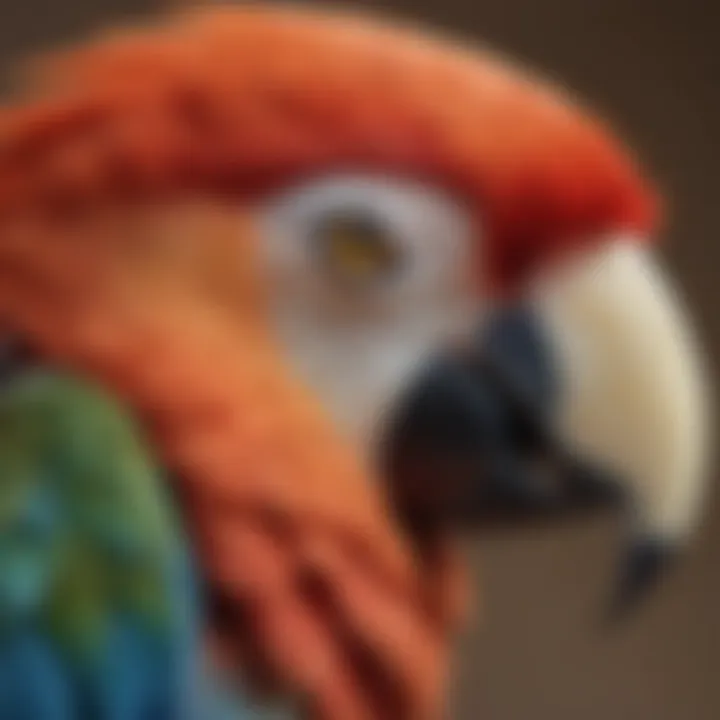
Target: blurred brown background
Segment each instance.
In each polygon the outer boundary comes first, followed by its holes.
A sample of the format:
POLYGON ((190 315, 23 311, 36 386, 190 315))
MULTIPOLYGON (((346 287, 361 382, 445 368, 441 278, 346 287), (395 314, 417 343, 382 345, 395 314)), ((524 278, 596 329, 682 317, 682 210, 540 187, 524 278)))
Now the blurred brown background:
MULTIPOLYGON (((483 588, 484 620, 464 644, 453 717, 462 720, 711 720, 720 718, 720 499, 715 492, 703 530, 683 563, 651 604, 628 626, 609 635, 600 626, 601 601, 610 582, 618 541, 610 520, 599 519, 590 526, 570 527, 533 536, 497 538, 471 550, 483 588)), ((720 4, 709 0, 365 0, 364 6, 383 7, 488 41, 568 83, 608 116, 643 156, 672 203, 666 254, 697 318, 715 369, 720 352, 720 243, 720 141, 720 4)), ((48 43, 77 37, 101 23, 151 12, 159 3, 153 0, 4 0, 0 37, 1 58, 5 62, 48 43)))

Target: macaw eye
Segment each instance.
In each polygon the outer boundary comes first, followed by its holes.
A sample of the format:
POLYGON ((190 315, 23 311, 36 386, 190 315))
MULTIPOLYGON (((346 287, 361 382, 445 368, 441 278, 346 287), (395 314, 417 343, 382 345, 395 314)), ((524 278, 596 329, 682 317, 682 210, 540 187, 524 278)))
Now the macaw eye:
POLYGON ((358 288, 371 286, 390 278, 401 269, 403 253, 392 233, 391 228, 374 216, 360 212, 336 212, 321 218, 315 230, 313 239, 320 259, 332 280, 345 285, 358 288))
POLYGON ((340 175, 311 180, 283 191, 267 199, 259 210, 262 234, 261 254, 264 267, 271 275, 270 285, 292 305, 319 294, 326 298, 361 300, 354 291, 362 290, 361 297, 367 300, 400 302, 405 299, 419 309, 418 302, 434 305, 466 284, 471 265, 467 257, 478 246, 470 214, 451 197, 437 189, 418 182, 371 175, 340 175))

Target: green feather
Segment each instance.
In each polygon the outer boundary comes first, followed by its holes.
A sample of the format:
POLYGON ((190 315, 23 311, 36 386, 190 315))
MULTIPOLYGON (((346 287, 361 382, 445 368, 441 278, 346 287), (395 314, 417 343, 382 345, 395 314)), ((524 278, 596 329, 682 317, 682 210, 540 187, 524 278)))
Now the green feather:
POLYGON ((130 412, 105 391, 85 381, 58 372, 31 371, 13 380, 0 398, 0 569, 0 626, 31 620, 42 625, 63 648, 81 657, 91 656, 101 645, 112 620, 119 613, 141 620, 151 631, 164 632, 171 621, 169 614, 171 579, 181 553, 177 524, 163 491, 161 473, 130 412))

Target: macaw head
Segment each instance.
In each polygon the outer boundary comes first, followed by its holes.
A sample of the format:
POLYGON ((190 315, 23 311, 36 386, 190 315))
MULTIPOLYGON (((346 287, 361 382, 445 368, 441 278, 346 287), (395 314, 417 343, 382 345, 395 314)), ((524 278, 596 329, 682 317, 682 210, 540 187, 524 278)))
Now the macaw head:
MULTIPOLYGON (((222 500, 241 510, 259 503, 268 524, 291 512, 395 548, 375 494, 389 487, 397 515, 418 539, 452 526, 549 519, 623 498, 629 519, 626 591, 633 594, 696 525, 702 493, 707 429, 705 380, 688 320, 655 252, 655 200, 626 151, 560 91, 491 56, 409 30, 350 17, 287 9, 236 8, 205 12, 158 27, 117 35, 53 60, 44 75, 44 93, 3 116, 0 167, 2 305, 7 327, 48 357, 94 374, 133 401, 173 470, 185 479, 184 492, 210 557, 226 540, 214 513, 222 500)), ((233 584, 237 570, 212 559, 212 571, 233 584)))

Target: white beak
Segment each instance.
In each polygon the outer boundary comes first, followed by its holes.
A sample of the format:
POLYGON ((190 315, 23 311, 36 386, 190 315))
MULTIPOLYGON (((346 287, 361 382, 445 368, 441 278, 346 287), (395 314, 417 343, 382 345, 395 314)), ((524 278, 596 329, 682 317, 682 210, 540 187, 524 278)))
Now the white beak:
POLYGON ((702 358, 680 300, 649 250, 635 238, 613 238, 592 254, 577 258, 542 278, 532 290, 555 352, 563 387, 558 434, 581 455, 605 465, 621 479, 633 509, 631 531, 637 542, 668 547, 682 542, 697 524, 706 485, 710 419, 709 390, 702 358))

